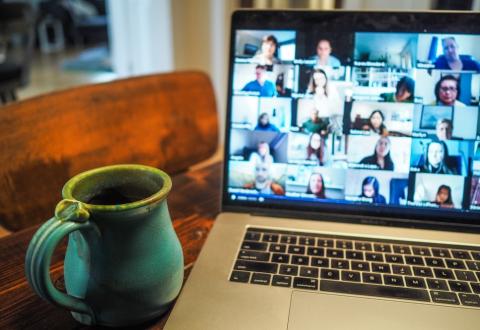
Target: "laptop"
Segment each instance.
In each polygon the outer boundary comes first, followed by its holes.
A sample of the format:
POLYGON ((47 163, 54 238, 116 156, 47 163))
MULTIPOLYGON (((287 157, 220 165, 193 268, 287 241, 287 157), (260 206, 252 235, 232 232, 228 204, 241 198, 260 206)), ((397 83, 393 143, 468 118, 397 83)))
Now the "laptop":
POLYGON ((480 14, 470 12, 245 11, 238 11, 232 15, 222 209, 166 324, 168 329, 479 329, 480 325, 480 128, 479 111, 480 89, 480 14))

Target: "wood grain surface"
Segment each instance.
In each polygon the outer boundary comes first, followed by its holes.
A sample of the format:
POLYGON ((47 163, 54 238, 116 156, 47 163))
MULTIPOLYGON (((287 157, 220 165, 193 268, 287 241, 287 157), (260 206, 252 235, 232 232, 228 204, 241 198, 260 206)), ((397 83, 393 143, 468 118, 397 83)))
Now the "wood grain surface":
MULTIPOLYGON (((69 312, 54 306, 44 301, 35 294, 28 285, 24 273, 24 262, 25 254, 28 244, 34 233, 38 229, 37 225, 12 234, 0 239, 0 329, 78 329, 89 328, 76 322, 71 316, 69 312)), ((187 277, 191 267, 198 255, 213 224, 214 219, 220 211, 220 197, 221 163, 216 163, 202 168, 187 172, 173 177, 173 188, 168 198, 168 202, 174 226, 183 247, 187 277)), ((52 279, 58 288, 63 288, 63 268, 62 264, 65 250, 65 243, 55 253, 52 259, 51 269, 52 279)), ((162 329, 169 314, 142 325, 137 329, 162 329)))
POLYGON ((171 174, 180 173, 192 165, 211 156, 217 148, 218 134, 216 106, 213 89, 209 78, 201 72, 178 72, 169 74, 161 74, 132 78, 105 83, 74 88, 33 98, 0 108, 0 224, 9 230, 16 231, 44 221, 50 216, 55 205, 61 198, 61 188, 70 177, 85 170, 106 165, 125 163, 136 163, 158 167, 171 174))

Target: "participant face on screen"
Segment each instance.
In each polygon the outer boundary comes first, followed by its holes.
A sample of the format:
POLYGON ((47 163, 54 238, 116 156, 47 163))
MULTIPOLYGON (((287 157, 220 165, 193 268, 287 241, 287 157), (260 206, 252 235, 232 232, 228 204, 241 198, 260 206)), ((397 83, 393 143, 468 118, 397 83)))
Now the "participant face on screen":
POLYGON ((428 158, 428 163, 434 167, 436 167, 440 166, 444 159, 445 153, 444 149, 442 144, 434 142, 432 142, 429 144, 427 156, 428 158))
POLYGON ((363 195, 366 197, 372 198, 375 197, 375 189, 373 185, 374 184, 364 184, 362 190, 363 188, 363 195))
POLYGON ((263 142, 264 143, 259 143, 258 148, 258 153, 262 156, 264 157, 270 153, 269 146, 267 143, 263 142))
POLYGON ((322 192, 324 188, 323 185, 323 180, 321 175, 319 174, 312 174, 310 178, 309 183, 310 191, 314 194, 318 194, 322 192))
POLYGON ((261 45, 262 52, 266 57, 271 58, 274 56, 276 49, 276 45, 273 41, 266 39, 262 42, 262 47, 261 45))
POLYGON ((450 192, 447 188, 443 187, 439 189, 439 190, 436 197, 436 202, 440 204, 443 204, 447 202, 450 198, 450 192))
POLYGON ((389 152, 390 150, 390 142, 386 137, 382 137, 377 141, 375 151, 376 149, 376 154, 379 156, 385 157, 389 152))
POLYGON ((317 133, 313 133, 310 140, 310 145, 312 149, 316 150, 320 148, 321 144, 321 138, 319 134, 317 133))
POLYGON ((376 129, 380 129, 380 128, 383 123, 383 118, 380 112, 376 111, 371 115, 370 120, 370 122, 373 128, 376 129))
POLYGON ((313 78, 315 83, 316 88, 320 87, 325 88, 327 82, 327 78, 325 74, 321 72, 316 72, 313 74, 313 78))
POLYGON ((456 98, 457 100, 458 88, 458 84, 456 80, 453 80, 447 79, 443 81, 442 81, 440 85, 439 92, 439 98, 442 103, 446 105, 454 105, 456 98))
POLYGON ((447 61, 451 62, 456 60, 459 58, 458 51, 458 45, 455 40, 456 39, 450 38, 446 38, 442 40, 443 51, 447 61))
POLYGON ((331 53, 332 49, 329 41, 327 40, 320 40, 317 45, 317 54, 319 58, 324 59, 328 58, 331 53))
POLYGON ((269 182, 270 176, 269 166, 267 164, 263 163, 258 163, 255 167, 255 182, 257 187, 261 187, 269 182))
POLYGON ((265 69, 260 67, 257 67, 255 70, 255 76, 257 81, 261 83, 263 83, 265 80, 265 69))
POLYGON ((450 120, 440 120, 437 122, 436 129, 436 134, 438 139, 441 140, 448 140, 452 138, 452 125, 450 120))

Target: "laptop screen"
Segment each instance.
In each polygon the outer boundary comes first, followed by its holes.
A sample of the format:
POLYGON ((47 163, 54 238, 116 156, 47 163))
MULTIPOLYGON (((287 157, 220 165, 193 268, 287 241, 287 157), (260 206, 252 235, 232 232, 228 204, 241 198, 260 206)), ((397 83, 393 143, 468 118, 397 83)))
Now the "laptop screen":
POLYGON ((480 214, 480 128, 479 111, 480 87, 480 31, 478 14, 392 13, 308 12, 236 12, 232 25, 224 194, 224 204, 293 211, 330 211, 363 214, 396 215, 474 223, 480 214))

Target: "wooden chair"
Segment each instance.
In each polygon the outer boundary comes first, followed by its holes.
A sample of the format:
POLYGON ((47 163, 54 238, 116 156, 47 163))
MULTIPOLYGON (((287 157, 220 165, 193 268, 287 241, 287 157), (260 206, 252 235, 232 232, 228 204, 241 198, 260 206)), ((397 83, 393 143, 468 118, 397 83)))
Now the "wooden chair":
POLYGON ((218 135, 216 106, 212 84, 205 74, 197 72, 183 72, 137 77, 100 84, 83 86, 41 96, 8 105, 0 109, 0 224, 9 230, 14 231, 42 222, 51 217, 54 207, 60 199, 62 186, 69 178, 82 171, 100 166, 123 163, 137 163, 159 167, 171 175, 187 170, 190 166, 208 158, 216 151, 218 135))

